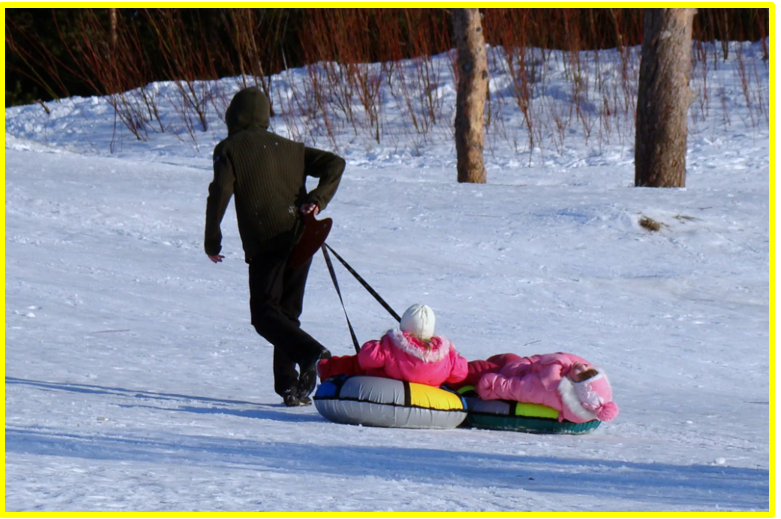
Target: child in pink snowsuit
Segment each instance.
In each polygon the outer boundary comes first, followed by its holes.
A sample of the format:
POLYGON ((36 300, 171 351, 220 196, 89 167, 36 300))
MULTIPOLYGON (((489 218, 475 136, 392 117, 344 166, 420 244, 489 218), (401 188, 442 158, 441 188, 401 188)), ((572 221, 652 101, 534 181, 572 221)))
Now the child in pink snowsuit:
POLYGON ((366 342, 356 356, 344 356, 321 360, 318 365, 318 373, 323 380, 338 374, 379 376, 434 386, 439 386, 446 382, 455 384, 463 380, 467 374, 467 361, 459 355, 452 343, 445 337, 434 335, 435 316, 431 308, 425 305, 412 305, 404 314, 399 328, 389 330, 381 339, 366 342))
POLYGON ((591 420, 610 421, 618 415, 618 407, 612 400, 612 391, 606 375, 595 368, 586 360, 571 354, 560 352, 556 353, 523 357, 512 354, 497 355, 486 360, 470 362, 469 375, 464 382, 471 382, 480 398, 484 400, 501 399, 540 404, 559 410, 559 419, 581 424, 591 420))

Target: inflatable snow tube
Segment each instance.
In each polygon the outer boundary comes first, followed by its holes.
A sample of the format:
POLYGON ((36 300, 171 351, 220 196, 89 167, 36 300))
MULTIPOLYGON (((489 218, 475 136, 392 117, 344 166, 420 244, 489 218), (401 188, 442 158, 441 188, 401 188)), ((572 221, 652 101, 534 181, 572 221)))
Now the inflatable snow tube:
POLYGON ((581 423, 576 423, 568 421, 559 421, 559 411, 553 408, 539 404, 521 402, 506 400, 483 400, 478 397, 472 386, 465 386, 458 391, 466 401, 468 415, 462 426, 482 429, 505 430, 541 434, 581 434, 589 432, 597 428, 602 423, 597 420, 581 423))
POLYGON ((337 423, 382 427, 434 429, 448 429, 458 427, 467 416, 464 400, 457 394, 451 391, 431 386, 386 378, 367 376, 351 376, 339 375, 328 379, 319 386, 314 396, 315 407, 324 418, 337 423))

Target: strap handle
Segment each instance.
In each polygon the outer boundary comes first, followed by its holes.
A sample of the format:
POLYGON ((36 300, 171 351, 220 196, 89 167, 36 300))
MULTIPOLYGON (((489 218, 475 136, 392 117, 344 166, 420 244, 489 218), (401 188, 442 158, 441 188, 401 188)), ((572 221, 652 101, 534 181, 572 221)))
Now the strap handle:
POLYGON ((353 342, 356 353, 361 349, 359 344, 345 307, 334 269, 332 262, 325 246, 323 246, 322 250, 331 278, 333 282, 343 308, 352 340, 353 342))
POLYGON ((356 353, 360 350, 360 346, 348 316, 337 280, 335 271, 328 251, 330 250, 334 255, 342 264, 370 294, 399 322, 402 321, 400 317, 362 277, 334 250, 329 245, 324 243, 322 247, 323 254, 331 277, 343 308, 355 349, 356 353))
POLYGON ((384 301, 381 297, 358 273, 335 251, 327 244, 323 244, 323 248, 324 252, 326 248, 331 251, 334 255, 343 265, 357 280, 396 320, 397 322, 401 322, 401 318, 392 308, 388 303, 384 301))

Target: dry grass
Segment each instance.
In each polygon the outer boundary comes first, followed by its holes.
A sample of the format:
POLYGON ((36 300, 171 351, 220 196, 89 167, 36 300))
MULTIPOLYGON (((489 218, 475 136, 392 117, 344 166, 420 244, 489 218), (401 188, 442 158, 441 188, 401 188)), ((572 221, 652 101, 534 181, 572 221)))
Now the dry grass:
POLYGON ((638 222, 640 226, 652 232, 659 232, 663 224, 647 216, 643 215, 638 222))
MULTIPOLYGON (((449 137, 454 125, 438 89, 443 83, 457 81, 453 51, 447 64, 432 57, 453 48, 450 13, 443 9, 234 9, 214 10, 222 21, 209 33, 197 9, 118 9, 117 39, 113 42, 101 10, 85 9, 58 36, 69 52, 70 66, 44 46, 41 40, 17 27, 6 33, 6 48, 53 79, 46 90, 64 90, 64 73, 76 76, 110 100, 118 120, 139 140, 178 127, 197 144, 198 135, 207 131, 207 111, 212 105, 221 117, 230 99, 217 87, 211 89, 208 82, 228 73, 241 86, 257 85, 270 96, 272 111, 285 120, 293 138, 312 140, 324 137, 338 150, 337 135, 362 134, 392 146, 399 137, 389 131, 386 95, 393 97, 405 126, 414 129, 416 141, 424 146, 430 136, 449 137), (305 63, 308 74, 303 86, 291 86, 289 95, 271 91, 270 72, 289 69, 286 54, 297 53, 296 61, 305 63), (169 79, 179 88, 171 98, 158 97, 148 86, 158 79, 169 79), (178 121, 162 122, 158 108, 163 102, 175 107, 178 121), (281 44, 294 24, 299 48, 281 44), (303 113, 305 122, 299 126, 294 113, 303 113), (66 34, 79 35, 70 41, 66 34)), ((483 24, 492 68, 506 75, 508 95, 488 95, 486 142, 489 150, 502 141, 520 152, 547 149, 563 152, 565 136, 577 134, 596 147, 632 136, 639 63, 635 48, 642 36, 642 9, 549 9, 483 8, 483 24), (568 86, 562 92, 550 92, 551 77, 562 72, 568 86), (619 59, 610 58, 607 49, 617 49, 619 59)), ((709 72, 720 67, 731 47, 713 45, 725 36, 742 42, 756 25, 765 43, 767 22, 761 15, 762 10, 704 9, 695 21, 695 41, 692 59, 699 66, 691 85, 696 93, 695 118, 707 116, 710 103, 724 103, 725 124, 730 124, 727 100, 708 79, 709 72)), ((734 65, 753 126, 765 124, 769 117, 766 76, 768 66, 762 53, 736 51, 734 65)))

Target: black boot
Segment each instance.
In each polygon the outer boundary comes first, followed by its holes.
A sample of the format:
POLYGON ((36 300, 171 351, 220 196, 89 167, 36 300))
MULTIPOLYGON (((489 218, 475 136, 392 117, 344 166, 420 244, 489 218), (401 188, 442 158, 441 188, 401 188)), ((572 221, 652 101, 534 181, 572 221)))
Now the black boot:
POLYGON ((298 397, 296 389, 287 389, 282 396, 284 404, 288 407, 296 407, 302 405, 298 397))
POLYGON ((319 360, 331 358, 331 353, 327 348, 322 348, 322 351, 312 360, 306 363, 300 365, 301 373, 299 377, 297 397, 299 401, 306 401, 308 402, 301 405, 307 405, 311 404, 311 400, 309 396, 315 388, 317 377, 317 364, 319 360))

